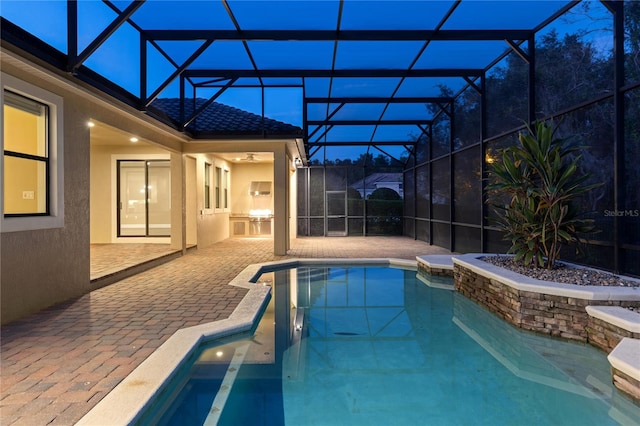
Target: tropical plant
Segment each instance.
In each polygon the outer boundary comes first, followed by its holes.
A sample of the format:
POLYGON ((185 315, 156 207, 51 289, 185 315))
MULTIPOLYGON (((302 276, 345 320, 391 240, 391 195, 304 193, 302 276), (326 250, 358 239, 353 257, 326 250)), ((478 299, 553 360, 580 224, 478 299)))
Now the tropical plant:
POLYGON ((494 205, 498 214, 497 224, 505 233, 505 238, 511 242, 509 253, 515 254, 514 261, 522 263, 526 266, 541 267, 552 269, 559 258, 562 245, 579 241, 578 234, 592 232, 594 228, 592 220, 581 218, 575 203, 576 197, 589 191, 599 185, 588 185, 584 183, 590 176, 577 174, 580 158, 579 147, 566 139, 556 137, 555 130, 551 123, 537 122, 532 126, 527 126, 525 132, 519 134, 519 145, 511 146, 501 151, 501 158, 490 164, 488 192, 488 202, 494 205))

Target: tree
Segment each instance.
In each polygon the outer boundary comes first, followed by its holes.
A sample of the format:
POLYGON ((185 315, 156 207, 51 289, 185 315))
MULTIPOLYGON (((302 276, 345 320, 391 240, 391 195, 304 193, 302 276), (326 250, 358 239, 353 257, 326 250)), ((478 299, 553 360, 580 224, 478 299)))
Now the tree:
POLYGON ((625 60, 627 80, 631 82, 640 80, 640 2, 634 1, 629 1, 624 3, 625 9, 624 19, 625 31, 625 60))
POLYGON ((378 188, 369 195, 367 201, 367 207, 368 225, 367 232, 370 234, 384 234, 382 235, 402 234, 403 200, 397 192, 389 188, 378 188))

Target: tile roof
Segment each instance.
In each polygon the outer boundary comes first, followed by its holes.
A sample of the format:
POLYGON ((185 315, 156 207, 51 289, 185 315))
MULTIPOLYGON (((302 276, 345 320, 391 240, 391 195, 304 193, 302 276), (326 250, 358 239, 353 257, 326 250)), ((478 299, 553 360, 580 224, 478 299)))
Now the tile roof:
MULTIPOLYGON (((301 137, 302 129, 296 126, 266 117, 255 114, 233 107, 219 103, 213 102, 186 128, 199 135, 206 136, 222 135, 227 136, 268 136, 301 137)), ((158 98, 150 105, 155 109, 164 114, 177 123, 180 123, 180 98, 158 98)), ((192 102, 188 101, 185 105, 185 116, 190 117, 194 110, 192 102)), ((201 98, 195 98, 196 110, 208 100, 201 98)))

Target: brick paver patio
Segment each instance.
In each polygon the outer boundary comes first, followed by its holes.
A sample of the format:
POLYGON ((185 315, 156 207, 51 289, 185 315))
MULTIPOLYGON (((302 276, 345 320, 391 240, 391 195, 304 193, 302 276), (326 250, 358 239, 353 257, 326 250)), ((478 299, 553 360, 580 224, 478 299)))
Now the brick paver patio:
MULTIPOLYGON (((45 310, 5 326, 1 330, 1 349, 0 425, 71 425, 77 421, 178 329, 227 318, 244 295, 244 290, 226 285, 248 265, 287 258, 388 257, 415 259, 415 255, 446 254, 446 250, 404 237, 368 237, 364 238, 301 238, 294 240, 288 256, 273 256, 272 241, 264 239, 229 239, 204 249, 192 250, 182 257, 90 293, 80 298, 45 310)), ((92 264, 110 263, 93 258, 92 264)))

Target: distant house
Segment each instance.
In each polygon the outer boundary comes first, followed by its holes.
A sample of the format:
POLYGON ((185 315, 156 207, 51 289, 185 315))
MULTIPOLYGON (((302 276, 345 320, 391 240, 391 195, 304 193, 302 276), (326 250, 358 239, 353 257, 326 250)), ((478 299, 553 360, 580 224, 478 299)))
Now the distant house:
POLYGON ((388 188, 397 192, 403 198, 403 173, 375 173, 368 176, 364 179, 355 182, 350 186, 357 190, 360 194, 365 199, 378 188, 388 188))

